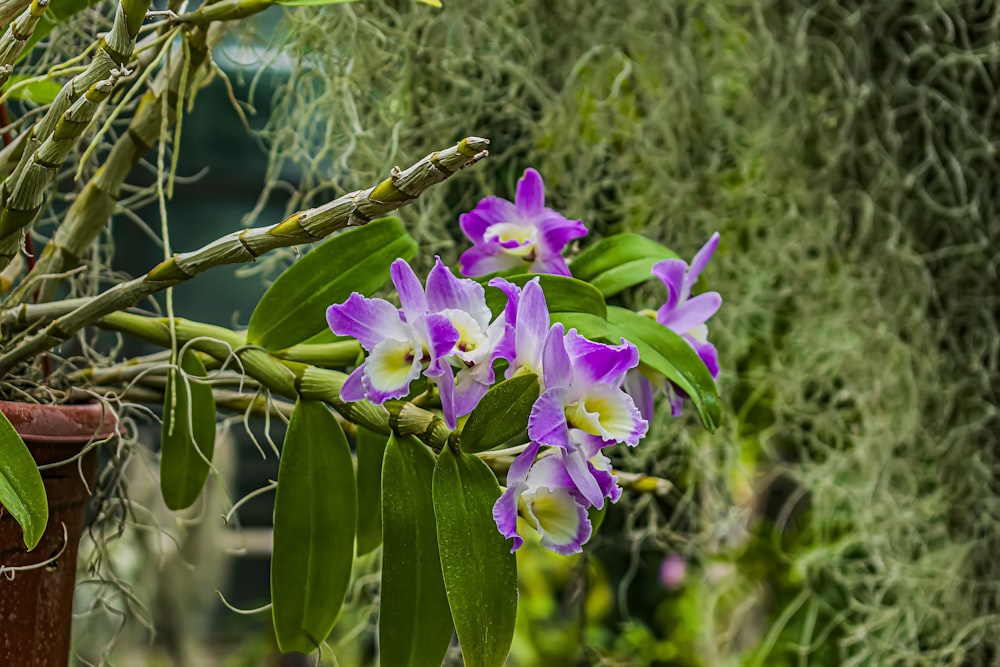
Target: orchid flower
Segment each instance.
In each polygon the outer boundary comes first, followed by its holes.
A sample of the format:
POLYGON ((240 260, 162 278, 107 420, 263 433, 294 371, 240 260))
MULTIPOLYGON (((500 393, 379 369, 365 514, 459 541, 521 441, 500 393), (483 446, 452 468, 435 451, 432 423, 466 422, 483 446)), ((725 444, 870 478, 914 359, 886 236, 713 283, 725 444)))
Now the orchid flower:
POLYGON ((658 262, 652 268, 652 274, 663 282, 668 290, 668 299, 657 312, 657 321, 686 339, 703 360, 714 378, 718 376, 719 368, 716 348, 707 341, 707 322, 720 308, 722 299, 718 292, 707 292, 694 297, 690 295, 693 286, 717 247, 720 237, 717 231, 696 254, 690 265, 680 259, 669 259, 658 262))
POLYGON ((409 391, 410 383, 424 371, 432 377, 444 373, 443 358, 452 351, 462 335, 447 316, 428 312, 427 300, 424 290, 412 269, 404 260, 398 259, 390 267, 390 275, 400 297, 401 309, 382 299, 365 297, 355 292, 342 304, 331 305, 327 311, 327 322, 335 334, 355 337, 370 356, 346 379, 340 393, 343 401, 368 400, 378 404, 405 396, 409 391))
POLYGON ((542 545, 559 554, 564 555, 580 552, 583 544, 590 539, 592 528, 587 513, 587 503, 580 495, 560 456, 547 456, 534 460, 540 449, 539 443, 533 442, 515 460, 509 469, 507 489, 493 506, 493 517, 503 537, 513 538, 512 553, 522 546, 523 538, 517 533, 517 518, 519 514, 529 521, 541 537, 542 545))
MULTIPOLYGON (((652 274, 663 282, 668 290, 668 299, 656 313, 656 320, 685 339, 698 354, 714 378, 718 377, 719 369, 717 350, 707 339, 707 322, 720 308, 722 300, 718 292, 707 292, 691 298, 691 290, 718 245, 720 235, 716 232, 696 254, 690 265, 680 259, 669 259, 658 262, 652 268, 652 274)), ((648 419, 652 416, 653 383, 636 368, 630 372, 625 384, 627 391, 635 400, 644 418, 648 419)), ((683 401, 688 396, 684 391, 665 379, 659 382, 666 392, 673 417, 681 416, 683 401)))
POLYGON ((639 413, 631 397, 620 389, 626 372, 639 363, 638 352, 634 345, 624 340, 617 347, 587 340, 572 329, 564 335, 562 323, 557 323, 549 330, 543 353, 543 373, 545 389, 533 406, 528 423, 528 436, 533 441, 565 449, 565 466, 580 493, 593 506, 601 508, 607 494, 592 458, 599 454, 601 447, 619 442, 635 446, 645 434, 648 424, 639 413))
POLYGON ((429 312, 447 318, 459 334, 452 349, 445 355, 447 362, 454 361, 459 370, 456 376, 451 363, 443 363, 435 380, 440 392, 446 422, 449 428, 456 428, 456 418, 472 411, 494 381, 493 362, 497 355, 497 349, 506 329, 504 313, 491 323, 492 314, 486 304, 484 287, 472 280, 456 278, 438 257, 428 277, 426 295, 429 312))
POLYGON ((572 240, 586 235, 587 229, 580 220, 572 221, 544 206, 545 195, 542 177, 533 169, 527 169, 518 183, 514 203, 498 197, 486 197, 470 212, 460 216, 460 226, 474 246, 461 255, 460 264, 463 275, 479 276, 511 268, 520 268, 531 273, 548 273, 570 276, 569 268, 561 254, 565 246, 572 240))
POLYGON ((542 379, 542 354, 546 337, 550 327, 550 318, 544 294, 541 288, 538 278, 533 278, 522 288, 502 278, 494 278, 488 285, 502 289, 509 298, 504 312, 505 332, 498 345, 497 357, 505 359, 510 363, 504 375, 508 379, 519 373, 532 372, 542 379))

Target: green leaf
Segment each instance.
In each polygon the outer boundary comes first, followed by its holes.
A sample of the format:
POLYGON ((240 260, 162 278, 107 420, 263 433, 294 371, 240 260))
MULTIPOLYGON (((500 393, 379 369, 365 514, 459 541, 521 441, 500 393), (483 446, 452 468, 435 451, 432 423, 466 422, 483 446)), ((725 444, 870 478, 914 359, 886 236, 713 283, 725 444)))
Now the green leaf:
POLYGON ((661 373, 676 384, 690 396, 705 427, 714 432, 721 420, 721 408, 717 385, 702 360, 694 350, 682 337, 651 319, 620 307, 609 307, 609 322, 611 330, 636 345, 639 351, 641 361, 661 373))
POLYGON ((538 377, 531 373, 517 375, 491 387, 470 415, 462 431, 460 443, 463 450, 470 453, 479 452, 494 448, 525 430, 532 407, 540 392, 538 377))
POLYGON ((390 264, 398 258, 411 259, 416 253, 417 243, 407 234, 399 218, 384 218, 338 234, 319 245, 285 270, 264 294, 251 316, 247 335, 248 343, 273 351, 285 349, 314 337, 328 327, 325 316, 327 306, 345 301, 353 291, 370 296, 388 281, 390 264))
POLYGON ((270 578, 274 629, 280 651, 308 653, 316 649, 328 636, 340 612, 349 583, 353 559, 356 518, 356 493, 350 448, 340 425, 325 405, 319 402, 299 400, 296 404, 286 434, 280 459, 274 510, 273 546, 270 578))
POLYGON ((180 363, 183 375, 172 369, 168 376, 165 390, 161 441, 160 482, 161 492, 168 509, 177 510, 189 507, 198 497, 206 480, 214 452, 216 423, 216 407, 211 386, 193 381, 185 381, 185 375, 197 378, 207 377, 206 369, 194 351, 188 350, 183 353, 180 363))
POLYGON ((44 533, 48 519, 48 505, 44 486, 37 466, 25 443, 4 414, 0 411, 0 502, 22 528, 25 545, 29 551, 36 547, 44 533))
POLYGON ((435 459, 426 446, 414 437, 390 437, 385 456, 382 489, 384 538, 379 620, 379 662, 382 667, 440 667, 451 641, 453 625, 443 582, 432 493, 435 459))
POLYGON ((13 99, 18 99, 33 105, 41 105, 50 104, 60 92, 62 85, 50 79, 39 79, 34 81, 32 77, 22 76, 13 76, 7 81, 8 98, 13 99))
MULTIPOLYGON (((588 313, 602 319, 607 318, 607 308, 603 297, 599 291, 588 283, 567 276, 548 275, 521 274, 507 278, 511 282, 522 287, 531 279, 538 277, 540 285, 545 295, 548 308, 554 320, 560 313, 588 313)), ((499 288, 488 288, 486 294, 487 303, 493 313, 497 314, 503 310, 507 302, 505 294, 499 288)))
POLYGON ((356 551, 358 556, 368 553, 378 547, 382 542, 382 506, 381 483, 383 471, 383 463, 388 437, 358 426, 356 450, 357 454, 357 501, 358 515, 357 520, 356 551))
POLYGON ((588 247, 573 260, 570 266, 572 274, 577 278, 590 283, 601 292, 604 297, 610 297, 629 287, 639 284, 651 278, 651 270, 653 265, 665 259, 678 258, 674 252, 652 240, 635 234, 626 233, 605 238, 588 247))
POLYGON ((517 581, 516 562, 507 542, 498 531, 492 516, 492 507, 501 493, 495 476, 486 464, 476 457, 445 448, 439 457, 433 476, 433 498, 443 576, 449 604, 467 667, 499 667, 504 663, 513 637, 517 603, 517 581))

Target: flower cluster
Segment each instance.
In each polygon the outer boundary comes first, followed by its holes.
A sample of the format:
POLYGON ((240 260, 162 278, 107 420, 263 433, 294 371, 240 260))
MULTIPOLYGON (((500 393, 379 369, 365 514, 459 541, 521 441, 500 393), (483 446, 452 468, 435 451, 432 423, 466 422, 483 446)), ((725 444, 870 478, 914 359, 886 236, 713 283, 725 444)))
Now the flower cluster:
MULTIPOLYGON (((512 552, 524 544, 516 523, 521 516, 539 533, 542 545, 562 555, 578 552, 592 535, 588 511, 619 499, 621 491, 604 448, 622 443, 633 447, 645 436, 653 410, 654 386, 639 370, 638 348, 622 338, 619 345, 594 342, 552 320, 538 277, 520 286, 498 276, 488 282, 508 297, 504 310, 493 319, 482 284, 455 276, 438 258, 423 286, 407 262, 398 259, 389 272, 400 298, 398 308, 386 300, 354 294, 345 302, 328 307, 328 324, 335 333, 355 337, 369 354, 344 383, 340 397, 346 401, 368 400, 380 404, 409 394, 411 382, 423 375, 437 386, 446 423, 455 429, 458 418, 471 412, 494 383, 494 362, 507 361, 506 379, 528 372, 539 378, 540 394, 531 409, 527 425, 528 442, 509 468, 506 489, 493 507, 493 516, 502 535, 513 540, 512 552)), ((482 275, 519 267, 528 272, 571 275, 561 252, 570 241, 588 233, 581 221, 572 221, 544 206, 544 188, 539 174, 530 168, 518 182, 515 203, 490 196, 459 220, 463 230, 475 245, 460 258, 465 275, 482 275)), ((692 288, 719 242, 716 233, 689 264, 673 259, 656 263, 651 273, 668 287, 668 299, 655 315, 658 322, 687 340, 715 378, 719 370, 716 348, 707 341, 707 320, 721 307, 721 297, 714 291, 691 297, 692 288)), ((661 378, 675 416, 679 414, 684 392, 661 378)))
POLYGON ((634 447, 646 433, 647 425, 631 399, 621 388, 626 372, 639 364, 637 348, 623 339, 620 345, 607 345, 587 340, 572 329, 566 332, 560 322, 549 327, 549 313, 537 278, 532 280, 521 290, 501 278, 490 282, 507 293, 506 334, 499 353, 509 361, 507 377, 526 371, 538 374, 543 390, 532 408, 528 423, 529 446, 517 456, 508 473, 507 488, 494 507, 493 514, 501 534, 513 540, 512 552, 524 543, 517 531, 517 516, 525 517, 539 534, 543 545, 559 554, 577 553, 592 534, 587 508, 602 508, 606 499, 616 502, 622 493, 606 456, 601 452, 604 447, 623 442, 634 447), (537 459, 543 445, 550 448, 537 459))
POLYGON ((370 355, 346 380, 340 392, 344 401, 368 400, 378 404, 408 395, 412 382, 423 374, 437 385, 446 422, 451 429, 456 427, 458 417, 470 413, 494 381, 493 363, 501 337, 505 331, 503 314, 491 323, 491 313, 485 302, 484 288, 473 280, 457 278, 438 258, 428 277, 425 290, 410 265, 398 258, 391 267, 390 276, 400 298, 400 309, 382 298, 371 299, 354 292, 345 303, 329 306, 326 320, 335 334, 355 337, 370 355))

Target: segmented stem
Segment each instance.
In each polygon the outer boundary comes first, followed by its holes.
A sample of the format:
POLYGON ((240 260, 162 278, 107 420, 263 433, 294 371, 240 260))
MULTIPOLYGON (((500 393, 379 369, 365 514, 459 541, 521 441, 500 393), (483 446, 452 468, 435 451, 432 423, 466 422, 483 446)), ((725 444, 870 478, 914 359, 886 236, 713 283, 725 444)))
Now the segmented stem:
POLYGON ((470 136, 450 148, 430 154, 406 170, 393 169, 389 178, 369 189, 350 193, 321 206, 297 213, 276 225, 249 229, 229 234, 195 251, 175 255, 157 265, 146 275, 118 285, 92 298, 72 311, 57 318, 41 331, 28 337, 0 355, 0 374, 7 373, 18 363, 54 347, 83 327, 94 323, 113 312, 126 309, 154 293, 185 281, 212 267, 228 264, 249 262, 272 249, 314 242, 345 227, 361 225, 392 212, 413 201, 428 188, 443 181, 458 170, 476 162, 487 155, 488 140, 470 136))

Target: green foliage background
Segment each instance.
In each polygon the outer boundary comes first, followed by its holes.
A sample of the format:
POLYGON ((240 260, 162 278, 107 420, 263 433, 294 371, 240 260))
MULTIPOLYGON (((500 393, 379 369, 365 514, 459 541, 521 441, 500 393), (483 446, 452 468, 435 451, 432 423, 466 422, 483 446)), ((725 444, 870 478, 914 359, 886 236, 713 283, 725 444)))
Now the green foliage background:
MULTIPOLYGON (((705 278, 726 300, 711 332, 721 356, 727 421, 716 435, 664 416, 651 439, 616 463, 672 479, 677 492, 664 502, 627 497, 611 513, 588 566, 564 565, 589 574, 584 659, 588 664, 757 665, 988 665, 1000 660, 1000 490, 997 483, 998 260, 1000 3, 978 0, 648 2, 644 0, 451 0, 438 12, 405 0, 374 0, 358 5, 290 11, 275 113, 262 135, 271 149, 271 176, 303 182, 290 208, 313 202, 330 186, 342 191, 364 186, 385 170, 470 133, 493 139, 493 157, 448 186, 429 193, 403 215, 429 261, 435 252, 452 261, 463 248, 456 217, 487 193, 511 197, 517 176, 529 165, 543 173, 551 205, 591 227, 590 240, 625 230, 652 236, 688 257, 717 229, 724 240, 705 278), (652 596, 659 559, 671 551, 689 559, 688 582, 678 591, 652 596)), ((520 631, 513 656, 534 665, 563 631, 553 628, 548 641, 520 631)), ((545 580, 522 595, 521 619, 551 620, 555 610, 531 592, 545 580)), ((664 295, 652 287, 629 296, 633 304, 656 305, 664 295)))

